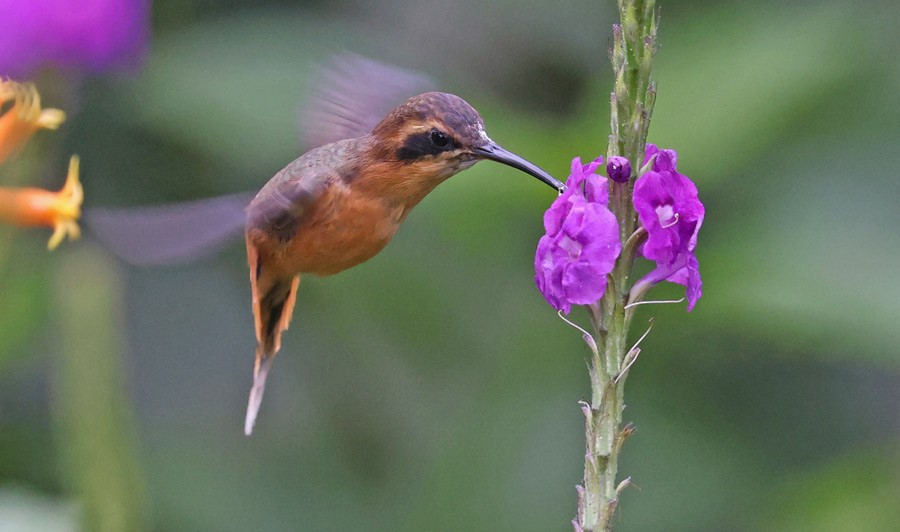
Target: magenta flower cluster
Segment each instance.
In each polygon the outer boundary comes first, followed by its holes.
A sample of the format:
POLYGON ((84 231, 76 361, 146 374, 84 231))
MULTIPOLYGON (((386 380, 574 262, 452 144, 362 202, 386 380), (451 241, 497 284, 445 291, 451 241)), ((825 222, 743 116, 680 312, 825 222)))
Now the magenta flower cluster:
POLYGON ((37 69, 50 65, 72 70, 97 72, 136 66, 144 55, 150 29, 150 0, 0 0, 0 20, 3 26, 0 32, 0 77, 30 77, 37 69))
MULTIPOLYGON (((608 209, 608 180, 594 173, 602 163, 602 157, 584 166, 577 157, 572 164, 572 171, 566 183, 568 189, 555 200, 544 216, 545 234, 540 240, 535 258, 536 284, 546 300, 557 310, 568 313, 573 304, 591 304, 603 297, 608 277, 621 251, 619 228, 616 218, 608 209)), ((647 233, 646 241, 639 249, 639 254, 656 263, 656 267, 635 284, 635 288, 646 288, 663 281, 685 285, 688 310, 692 310, 702 293, 702 284, 695 252, 697 237, 705 212, 693 181, 676 171, 677 152, 647 144, 645 165, 653 160, 652 166, 634 182, 633 201, 640 223, 647 233)), ((631 168, 626 159, 615 157, 606 166, 611 180, 621 183, 628 181, 631 168)))
POLYGON ((640 223, 648 232, 647 240, 641 248, 641 255, 656 262, 657 267, 635 285, 668 281, 685 286, 689 312, 702 295, 702 283, 695 251, 699 230, 705 214, 705 209, 698 197, 697 188, 689 178, 676 171, 677 153, 669 149, 659 150, 654 144, 647 144, 645 164, 654 156, 656 157, 651 169, 645 173, 634 183, 634 204, 640 223))
POLYGON ((544 215, 545 234, 539 241, 535 261, 536 274, 535 279, 539 289, 549 303, 558 310, 568 314, 572 304, 590 304, 601 298, 606 288, 607 276, 612 270, 621 249, 618 224, 614 215, 608 208, 608 192, 607 179, 593 172, 603 163, 601 157, 584 166, 578 157, 572 161, 571 173, 566 182, 567 190, 558 197, 544 215))

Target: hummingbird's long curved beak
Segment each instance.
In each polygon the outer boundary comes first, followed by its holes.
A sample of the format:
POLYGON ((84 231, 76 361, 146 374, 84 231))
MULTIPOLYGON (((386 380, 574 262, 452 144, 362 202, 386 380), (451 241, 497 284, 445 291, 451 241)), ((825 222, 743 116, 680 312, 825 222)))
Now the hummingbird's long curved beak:
POLYGON ((539 167, 519 156, 505 149, 492 141, 482 146, 474 148, 471 152, 476 156, 502 163, 527 173, 554 188, 561 193, 566 189, 564 184, 539 167))

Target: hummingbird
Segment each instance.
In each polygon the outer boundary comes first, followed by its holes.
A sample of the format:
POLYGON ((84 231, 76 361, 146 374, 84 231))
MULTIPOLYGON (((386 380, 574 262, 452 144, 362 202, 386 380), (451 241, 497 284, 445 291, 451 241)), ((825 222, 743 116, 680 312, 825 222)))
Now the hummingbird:
MULTIPOLYGON (((562 193, 566 186, 527 160, 501 147, 488 136, 481 116, 464 98, 445 92, 425 92, 408 98, 378 119, 355 110, 364 105, 359 101, 347 101, 360 86, 338 73, 329 83, 338 89, 326 93, 325 105, 317 105, 313 131, 318 143, 329 141, 304 153, 275 174, 248 203, 243 220, 257 345, 244 427, 246 436, 252 433, 265 390, 266 379, 292 317, 301 275, 328 276, 360 264, 378 254, 390 241, 413 208, 442 182, 482 160, 491 160, 521 170, 562 193)), ((372 78, 397 80, 404 75, 377 63, 355 58, 355 76, 368 72, 372 78)), ((244 202, 238 195, 215 200, 213 207, 228 210, 244 202)), ((100 234, 105 226, 123 226, 121 218, 105 224, 92 224, 89 216, 88 221, 100 234)), ((224 225, 212 231, 210 240, 222 239, 228 232, 224 225)), ((149 225, 138 217, 137 225, 145 230, 149 225)))

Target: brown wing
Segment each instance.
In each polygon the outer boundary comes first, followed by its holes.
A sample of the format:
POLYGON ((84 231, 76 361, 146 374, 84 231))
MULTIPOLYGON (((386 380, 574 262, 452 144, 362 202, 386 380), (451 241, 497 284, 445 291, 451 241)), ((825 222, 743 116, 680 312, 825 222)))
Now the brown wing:
POLYGON ((275 175, 259 192, 253 199, 247 209, 247 232, 258 234, 273 238, 283 243, 288 241, 297 230, 308 208, 325 190, 330 182, 338 178, 334 162, 338 162, 347 141, 317 148, 308 152, 291 163, 275 175))
POLYGON ((379 121, 395 107, 410 97, 433 89, 435 84, 426 75, 376 61, 354 54, 335 55, 318 72, 313 90, 301 114, 302 143, 307 149, 331 143, 339 140, 358 137, 369 134, 379 121))

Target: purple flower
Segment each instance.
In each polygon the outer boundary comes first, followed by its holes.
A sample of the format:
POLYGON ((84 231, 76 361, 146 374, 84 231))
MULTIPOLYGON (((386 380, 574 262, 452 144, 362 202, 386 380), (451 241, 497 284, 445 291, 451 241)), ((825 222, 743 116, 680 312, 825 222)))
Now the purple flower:
POLYGON ((135 66, 143 56, 149 31, 150 0, 0 0, 0 77, 29 77, 36 70, 48 64, 53 64, 65 68, 98 72, 116 68, 135 66))
POLYGON ((607 180, 594 172, 603 163, 601 157, 583 166, 579 157, 573 159, 571 173, 566 183, 568 189, 557 198, 546 212, 544 218, 546 234, 540 239, 535 257, 536 281, 539 290, 553 307, 568 314, 572 304, 592 304, 602 297, 606 287, 607 276, 612 270, 621 249, 618 225, 615 216, 607 209, 608 195, 607 180))
POLYGON ((673 150, 659 150, 655 145, 647 144, 645 165, 653 155, 657 156, 651 169, 636 180, 633 198, 640 222, 649 234, 641 249, 643 256, 657 262, 657 267, 635 285, 635 290, 664 281, 685 285, 689 312, 703 293, 697 258, 694 253, 698 233, 703 221, 705 210, 698 197, 697 188, 689 178, 676 171, 677 153, 673 150))

